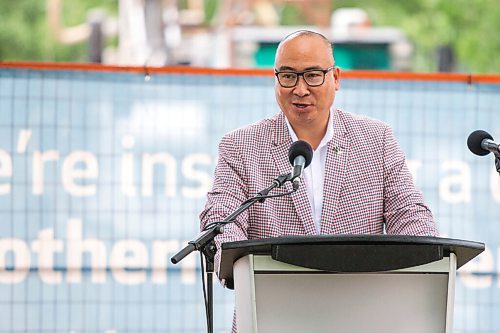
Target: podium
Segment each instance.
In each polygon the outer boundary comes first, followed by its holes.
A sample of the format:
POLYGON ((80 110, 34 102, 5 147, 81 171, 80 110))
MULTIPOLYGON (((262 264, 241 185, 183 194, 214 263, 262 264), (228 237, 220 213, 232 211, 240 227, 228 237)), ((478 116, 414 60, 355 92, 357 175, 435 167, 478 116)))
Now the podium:
POLYGON ((452 333, 455 278, 456 270, 485 250, 483 243, 443 238, 388 235, 337 235, 333 236, 291 236, 226 243, 222 243, 220 278, 225 279, 228 287, 235 289, 236 319, 239 333, 298 332, 384 333, 389 332, 422 333, 452 333))

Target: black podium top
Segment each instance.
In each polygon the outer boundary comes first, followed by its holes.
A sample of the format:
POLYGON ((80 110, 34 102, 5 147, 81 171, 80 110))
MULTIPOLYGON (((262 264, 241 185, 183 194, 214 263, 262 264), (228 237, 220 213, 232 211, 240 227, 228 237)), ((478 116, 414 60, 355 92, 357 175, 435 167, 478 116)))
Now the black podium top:
POLYGON ((233 265, 235 261, 249 254, 262 255, 270 255, 275 260, 303 267, 332 272, 374 272, 401 269, 421 265, 442 259, 453 252, 457 258, 457 269, 484 251, 485 247, 484 243, 453 239, 434 237, 390 235, 323 235, 321 236, 287 236, 223 243, 219 277, 226 280, 227 287, 232 288, 233 283, 233 265))

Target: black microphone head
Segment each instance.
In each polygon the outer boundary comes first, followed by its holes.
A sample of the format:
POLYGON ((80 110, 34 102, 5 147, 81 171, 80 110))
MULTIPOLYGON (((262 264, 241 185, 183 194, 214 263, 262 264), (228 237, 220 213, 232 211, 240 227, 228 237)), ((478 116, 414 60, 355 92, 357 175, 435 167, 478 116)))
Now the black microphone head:
POLYGON ((310 144, 305 141, 301 140, 292 143, 290 147, 288 157, 289 155, 289 160, 292 165, 294 164, 294 161, 297 156, 303 156, 305 159, 305 164, 304 168, 308 166, 311 163, 313 155, 313 150, 310 144))
POLYGON ((481 130, 476 130, 470 134, 467 141, 467 145, 470 151, 475 154, 478 155, 482 156, 486 155, 490 153, 490 151, 482 148, 481 144, 484 139, 488 139, 493 140, 493 138, 488 132, 481 130))

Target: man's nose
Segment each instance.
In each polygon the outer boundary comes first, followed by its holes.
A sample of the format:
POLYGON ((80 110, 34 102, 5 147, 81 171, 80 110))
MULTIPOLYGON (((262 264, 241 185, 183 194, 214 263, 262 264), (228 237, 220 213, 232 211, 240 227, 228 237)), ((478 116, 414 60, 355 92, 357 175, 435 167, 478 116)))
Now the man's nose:
POLYGON ((298 80, 296 85, 293 91, 294 94, 301 97, 308 95, 310 93, 309 88, 309 87, 305 81, 303 76, 301 74, 298 78, 298 80))

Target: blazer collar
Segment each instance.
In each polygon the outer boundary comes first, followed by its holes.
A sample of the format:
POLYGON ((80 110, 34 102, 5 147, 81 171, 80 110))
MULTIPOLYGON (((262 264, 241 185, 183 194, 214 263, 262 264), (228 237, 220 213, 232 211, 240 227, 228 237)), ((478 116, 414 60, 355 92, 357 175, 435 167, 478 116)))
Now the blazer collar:
MULTIPOLYGON (((346 175, 350 141, 348 137, 348 133, 346 125, 344 112, 340 110, 335 110, 332 112, 333 120, 333 137, 328 143, 325 171, 324 192, 328 194, 323 196, 323 203, 321 225, 321 234, 334 233, 332 219, 335 214, 338 205, 341 189, 346 175)), ((291 168, 288 158, 288 152, 289 148, 292 143, 292 139, 288 130, 284 114, 280 111, 275 117, 274 140, 272 150, 272 155, 280 175, 290 172, 291 168)), ((291 195, 293 203, 300 220, 301 220, 306 234, 312 235, 317 234, 316 228, 313 220, 311 207, 308 199, 306 186, 301 186, 298 190, 291 195)), ((292 191, 291 183, 284 184, 287 191, 292 191)))
POLYGON ((334 131, 332 140, 328 143, 324 179, 324 190, 321 223, 321 234, 331 234, 336 232, 335 227, 335 219, 337 213, 341 190, 347 173, 349 168, 348 163, 350 152, 350 140, 344 112, 340 110, 335 110, 333 123, 334 131))
MULTIPOLYGON (((289 162, 288 153, 289 148, 292 143, 292 139, 287 127, 284 114, 281 112, 275 116, 274 140, 271 152, 276 166, 280 175, 289 173, 292 168, 289 162)), ((305 234, 310 235, 317 234, 312 216, 312 212, 307 193, 306 186, 300 186, 299 189, 291 194, 292 201, 299 219, 302 223, 304 228, 305 234)), ((292 186, 290 182, 287 182, 284 186, 286 191, 288 192, 292 191, 292 186)))
POLYGON ((281 146, 285 144, 290 145, 291 145, 292 141, 292 139, 289 133, 286 122, 285 117, 285 116, 281 110, 279 113, 274 116, 273 120, 275 121, 274 136, 273 142, 274 146, 281 146))

